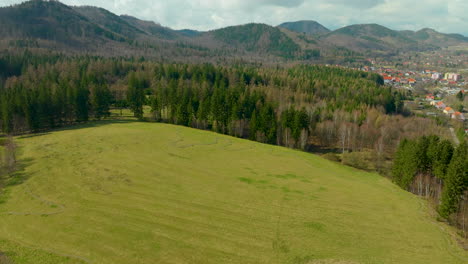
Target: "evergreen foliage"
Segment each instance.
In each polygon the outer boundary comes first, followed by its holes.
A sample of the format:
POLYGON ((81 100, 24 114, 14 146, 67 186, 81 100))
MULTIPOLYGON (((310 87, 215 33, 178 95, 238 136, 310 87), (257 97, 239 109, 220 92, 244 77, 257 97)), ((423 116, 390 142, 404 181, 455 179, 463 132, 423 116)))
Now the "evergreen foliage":
POLYGON ((137 78, 135 72, 131 72, 129 75, 128 80, 127 101, 129 105, 131 110, 134 112, 134 116, 138 118, 138 119, 142 119, 143 117, 143 107, 145 103, 145 98, 144 85, 143 81, 137 78))
POLYGON ((466 142, 465 142, 456 149, 452 159, 448 167, 447 172, 441 203, 439 208, 439 212, 443 217, 447 218, 453 213, 458 212, 458 205, 464 192, 468 189, 468 146, 466 142))
POLYGON ((393 181, 403 188, 408 189, 411 184, 415 181, 415 176, 419 174, 437 178, 443 185, 443 189, 440 202, 439 212, 442 217, 447 218, 452 214, 458 211, 458 205, 465 191, 468 191, 468 147, 466 142, 464 142, 454 150, 453 144, 446 140, 441 140, 436 136, 424 137, 414 140, 403 139, 399 146, 395 156, 393 170, 393 181))
POLYGON ((339 68, 319 66, 298 66, 286 69, 276 68, 224 67, 207 64, 190 65, 180 64, 161 64, 132 59, 107 59, 95 57, 53 57, 48 60, 41 57, 30 57, 25 54, 16 57, 9 55, 0 56, 1 66, 6 69, 10 69, 1 85, 0 104, 1 128, 4 133, 18 133, 42 130, 88 120, 109 117, 110 107, 121 108, 129 107, 137 118, 142 119, 144 105, 150 104, 155 120, 204 129, 211 129, 218 132, 251 139, 272 144, 280 144, 304 148, 307 144, 312 129, 319 123, 335 119, 336 112, 359 113, 355 122, 360 126, 370 109, 381 109, 382 113, 398 113, 398 99, 405 96, 382 85, 379 75, 339 68))

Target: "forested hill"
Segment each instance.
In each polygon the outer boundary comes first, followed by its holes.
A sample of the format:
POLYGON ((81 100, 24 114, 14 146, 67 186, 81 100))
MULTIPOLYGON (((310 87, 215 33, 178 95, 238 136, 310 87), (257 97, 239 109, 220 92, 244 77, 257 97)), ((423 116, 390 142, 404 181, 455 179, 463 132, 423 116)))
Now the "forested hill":
POLYGON ((30 1, 16 6, 0 8, 0 34, 3 39, 9 38, 14 39, 40 39, 52 41, 65 44, 74 47, 89 41, 97 42, 107 40, 124 41, 125 37, 121 34, 108 30, 94 23, 70 7, 55 1, 46 2, 44 1, 30 1))
POLYGON ((330 30, 319 23, 315 21, 299 21, 295 22, 286 22, 279 25, 278 27, 287 29, 295 32, 308 34, 311 35, 316 35, 325 34, 331 32, 330 30))
POLYGON ((221 62, 239 60, 254 62, 282 62, 286 60, 295 61, 337 63, 350 59, 361 60, 360 52, 377 55, 387 55, 398 51, 420 51, 468 43, 467 38, 454 34, 444 34, 428 29, 415 32, 409 31, 396 31, 377 25, 354 25, 330 32, 315 21, 304 21, 284 23, 277 27, 261 24, 249 24, 228 27, 207 32, 200 32, 188 29, 182 30, 174 30, 150 21, 144 21, 134 17, 114 14, 104 9, 90 6, 78 7, 71 7, 56 1, 35 0, 16 5, 0 8, 0 49, 26 49, 45 53, 52 50, 68 54, 90 54, 102 56, 111 56, 142 57, 174 61, 213 62, 221 62))
POLYGON ((289 37, 278 29, 264 24, 252 24, 230 27, 217 30, 210 32, 209 34, 226 45, 236 48, 242 49, 248 52, 264 53, 284 57, 288 57, 293 58, 298 56, 301 50, 301 48, 289 37))

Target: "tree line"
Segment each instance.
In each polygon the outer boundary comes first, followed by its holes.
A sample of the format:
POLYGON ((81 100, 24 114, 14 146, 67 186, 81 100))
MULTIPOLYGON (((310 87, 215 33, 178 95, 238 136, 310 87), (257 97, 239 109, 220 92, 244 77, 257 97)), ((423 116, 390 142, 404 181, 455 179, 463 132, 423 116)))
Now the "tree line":
POLYGON ((109 117, 111 109, 131 108, 137 118, 143 119, 144 106, 151 106, 151 120, 171 123, 208 130, 267 143, 308 150, 325 147, 329 152, 338 149, 343 153, 370 152, 375 159, 367 161, 369 168, 383 171, 396 148, 400 138, 429 133, 439 134, 438 128, 434 121, 422 118, 404 116, 403 101, 408 95, 382 85, 383 81, 380 75, 335 67, 316 66, 272 67, 254 67, 239 65, 224 66, 209 64, 190 64, 160 63, 136 59, 89 57, 55 57, 0 54, 0 66, 6 69, 13 69, 0 84, 0 128, 4 133, 11 134, 35 132, 80 122, 109 117))
POLYGON ((437 136, 424 136, 413 140, 402 139, 395 156, 393 171, 393 179, 399 186, 416 194, 428 197, 433 199, 437 205, 440 216, 458 225, 466 236, 468 191, 468 145, 466 141, 455 148, 449 140, 443 140, 437 136))

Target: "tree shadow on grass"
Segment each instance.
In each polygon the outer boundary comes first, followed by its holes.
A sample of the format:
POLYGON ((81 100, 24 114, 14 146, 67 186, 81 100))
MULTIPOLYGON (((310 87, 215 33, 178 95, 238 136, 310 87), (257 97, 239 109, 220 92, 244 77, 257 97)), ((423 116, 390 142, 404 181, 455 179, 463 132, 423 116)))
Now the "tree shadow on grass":
POLYGON ((38 137, 50 134, 49 132, 41 132, 43 133, 40 133, 28 134, 17 137, 20 139, 24 139, 29 138, 38 137))
POLYGON ((7 175, 6 187, 7 186, 8 187, 22 184, 23 183, 31 176, 26 173, 25 174, 25 169, 33 163, 33 159, 31 158, 26 158, 28 159, 23 159, 19 161, 15 164, 15 170, 7 175))
POLYGON ((336 154, 341 154, 342 150, 343 149, 337 148, 331 148, 323 147, 316 145, 309 145, 306 150, 307 152, 314 153, 320 155, 331 153, 336 154))
POLYGON ((33 159, 29 158, 27 159, 23 159, 15 164, 15 168, 14 171, 8 173, 7 171, 2 172, 0 178, 0 204, 6 202, 8 198, 4 190, 6 188, 15 186, 20 185, 27 181, 31 175, 25 172, 26 168, 33 163, 33 159))
MULTIPOLYGON (((23 134, 18 135, 18 139, 24 139, 38 137, 51 134, 53 132, 82 129, 87 128, 91 128, 103 126, 113 124, 125 124, 139 122, 148 122, 146 121, 141 121, 131 118, 108 118, 110 119, 96 120, 90 121, 65 125, 49 129, 39 132, 33 133, 35 132, 30 132, 23 134)), ((0 142, 2 138, 0 135, 0 142)))
POLYGON ((139 121, 135 119, 105 119, 103 120, 98 120, 85 122, 61 127, 50 130, 50 132, 65 131, 70 130, 74 130, 88 128, 94 128, 108 125, 113 124, 127 124, 132 123, 143 122, 145 121, 139 121))

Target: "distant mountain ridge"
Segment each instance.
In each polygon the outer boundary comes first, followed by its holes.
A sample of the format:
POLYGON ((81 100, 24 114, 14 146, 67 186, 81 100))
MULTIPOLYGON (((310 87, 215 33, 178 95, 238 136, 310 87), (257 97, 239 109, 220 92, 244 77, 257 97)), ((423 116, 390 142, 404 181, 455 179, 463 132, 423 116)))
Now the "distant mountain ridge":
POLYGON ((146 21, 127 15, 117 15, 102 8, 87 6, 68 6, 57 1, 35 0, 16 5, 0 8, 0 48, 15 46, 19 42, 21 47, 29 47, 23 43, 33 42, 42 49, 76 53, 88 53, 111 56, 135 56, 162 57, 169 59, 178 58, 183 61, 190 57, 211 59, 228 57, 261 60, 268 57, 274 57, 298 60, 318 60, 322 57, 332 58, 362 54, 386 55, 404 51, 424 51, 459 45, 468 45, 468 38, 458 34, 444 34, 431 29, 424 29, 417 31, 396 31, 377 24, 367 24, 351 25, 332 31, 313 20, 306 21, 287 22, 275 27, 269 25, 252 23, 243 25, 233 26, 205 32, 188 29, 174 30, 151 21, 146 21))
POLYGON ((315 21, 309 20, 304 20, 302 21, 290 22, 286 22, 279 25, 278 27, 285 28, 292 31, 299 33, 303 33, 311 35, 317 35, 329 33, 332 30, 330 30, 319 23, 315 21))
POLYGON ((421 51, 441 48, 468 42, 468 38, 455 34, 446 34, 440 33, 432 29, 423 29, 419 31, 398 31, 376 24, 358 24, 344 27, 331 32, 323 37, 328 41, 340 45, 348 47, 351 49, 360 51, 365 50, 393 51, 397 50, 410 51, 421 51))

